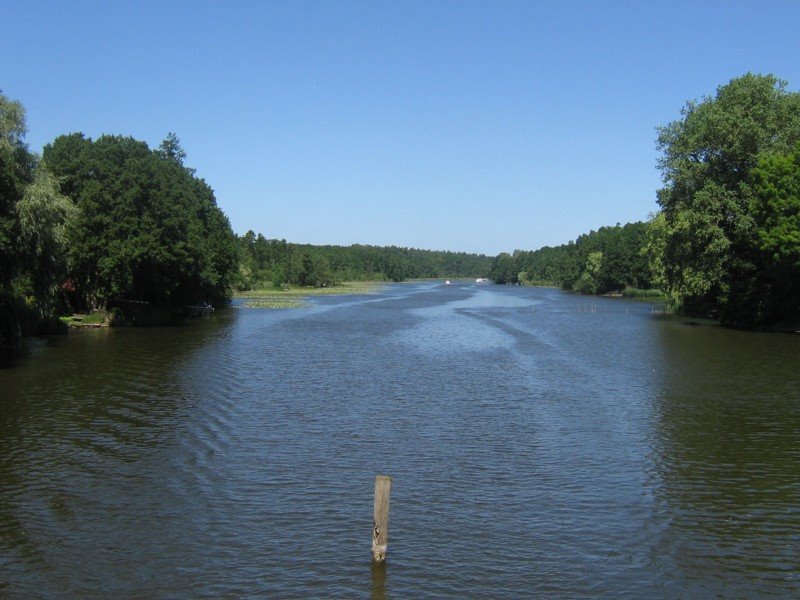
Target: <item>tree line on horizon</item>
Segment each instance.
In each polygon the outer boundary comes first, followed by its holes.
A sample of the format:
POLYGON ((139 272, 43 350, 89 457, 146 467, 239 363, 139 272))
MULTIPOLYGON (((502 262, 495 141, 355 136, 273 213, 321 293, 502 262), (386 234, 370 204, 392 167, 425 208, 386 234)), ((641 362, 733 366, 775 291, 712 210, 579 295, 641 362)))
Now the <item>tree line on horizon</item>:
POLYGON ((233 285, 240 291, 290 284, 304 286, 323 287, 346 281, 404 281, 408 279, 429 278, 485 277, 491 268, 492 258, 484 255, 459 252, 426 250, 393 246, 385 247, 357 244, 349 246, 297 244, 275 239, 269 239, 250 230, 242 236, 237 237, 239 248, 239 269, 233 285))

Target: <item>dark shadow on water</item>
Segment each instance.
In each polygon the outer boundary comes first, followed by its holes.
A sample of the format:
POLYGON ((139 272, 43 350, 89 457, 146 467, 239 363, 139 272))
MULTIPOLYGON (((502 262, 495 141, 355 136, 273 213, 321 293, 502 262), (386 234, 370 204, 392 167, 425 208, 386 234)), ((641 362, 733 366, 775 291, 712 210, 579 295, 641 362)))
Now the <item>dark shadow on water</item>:
POLYGON ((387 574, 387 562, 377 563, 373 561, 371 564, 372 579, 371 598, 373 600, 384 600, 387 598, 386 585, 388 577, 387 574))

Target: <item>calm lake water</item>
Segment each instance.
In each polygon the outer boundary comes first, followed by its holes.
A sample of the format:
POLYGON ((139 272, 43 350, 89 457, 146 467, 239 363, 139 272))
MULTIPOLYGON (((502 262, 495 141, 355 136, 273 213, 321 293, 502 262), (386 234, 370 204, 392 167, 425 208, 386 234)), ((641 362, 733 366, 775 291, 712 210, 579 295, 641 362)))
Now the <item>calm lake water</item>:
POLYGON ((207 597, 377 598, 796 597, 800 592, 800 335, 745 333, 653 316, 650 304, 567 295, 551 289, 426 283, 392 285, 373 296, 320 298, 307 310, 230 309, 178 328, 83 331, 37 343, 28 357, 0 372, 0 596, 12 598, 207 597), (384 571, 370 565, 372 498, 375 474, 393 476, 388 562, 384 571))

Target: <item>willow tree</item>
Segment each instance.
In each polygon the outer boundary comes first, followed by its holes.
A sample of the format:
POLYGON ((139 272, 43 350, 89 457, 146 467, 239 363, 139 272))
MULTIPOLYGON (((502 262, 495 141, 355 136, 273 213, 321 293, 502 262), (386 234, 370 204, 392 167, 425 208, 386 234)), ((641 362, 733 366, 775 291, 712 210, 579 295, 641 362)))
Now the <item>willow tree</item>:
POLYGON ((72 204, 59 194, 56 182, 38 163, 37 157, 29 151, 24 139, 26 131, 24 106, 0 93, 0 362, 12 355, 22 336, 49 330, 53 323, 58 300, 57 291, 66 271, 66 228, 74 210, 72 204))
POLYGON ((9 288, 14 277, 19 271, 22 260, 18 243, 19 225, 16 214, 16 206, 24 194, 26 186, 32 181, 35 165, 35 158, 29 151, 24 139, 26 131, 24 106, 0 93, 0 290, 9 288))
POLYGON ((59 192, 57 181, 47 170, 40 166, 36 170, 32 181, 26 188, 16 207, 16 214, 19 226, 19 246, 22 254, 21 265, 29 275, 30 288, 42 310, 48 312, 56 308, 58 289, 67 277, 67 229, 70 223, 77 215, 77 209, 73 203, 59 192))

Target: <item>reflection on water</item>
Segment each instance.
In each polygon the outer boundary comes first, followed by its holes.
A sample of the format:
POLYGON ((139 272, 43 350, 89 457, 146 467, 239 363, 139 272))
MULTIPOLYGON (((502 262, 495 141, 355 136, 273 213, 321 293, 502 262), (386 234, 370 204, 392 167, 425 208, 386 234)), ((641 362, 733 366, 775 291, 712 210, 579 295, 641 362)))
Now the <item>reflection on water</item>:
POLYGON ((267 311, 235 308, 180 328, 87 331, 49 340, 14 367, 0 372, 0 595, 11 597, 460 597, 789 597, 799 593, 800 438, 800 338, 727 331, 652 318, 648 304, 568 295, 548 289, 422 283, 389 286, 376 296, 319 298, 310 309, 267 311), (388 565, 370 567, 372 489, 377 472, 394 476, 388 565))
POLYGON ((388 571, 386 562, 378 563, 373 562, 371 565, 372 577, 371 600, 385 600, 387 597, 386 586, 387 588, 387 575, 388 571))
POLYGON ((800 582, 800 534, 797 527, 800 516, 800 386, 797 342, 793 336, 744 333, 719 329, 689 328, 668 324, 659 329, 664 356, 663 389, 659 404, 658 471, 664 483, 658 490, 663 509, 671 522, 660 547, 673 557, 685 578, 700 593, 722 589, 733 596, 742 580, 761 579, 759 595, 784 593, 800 582), (713 582, 707 581, 708 572, 718 574, 713 582))

